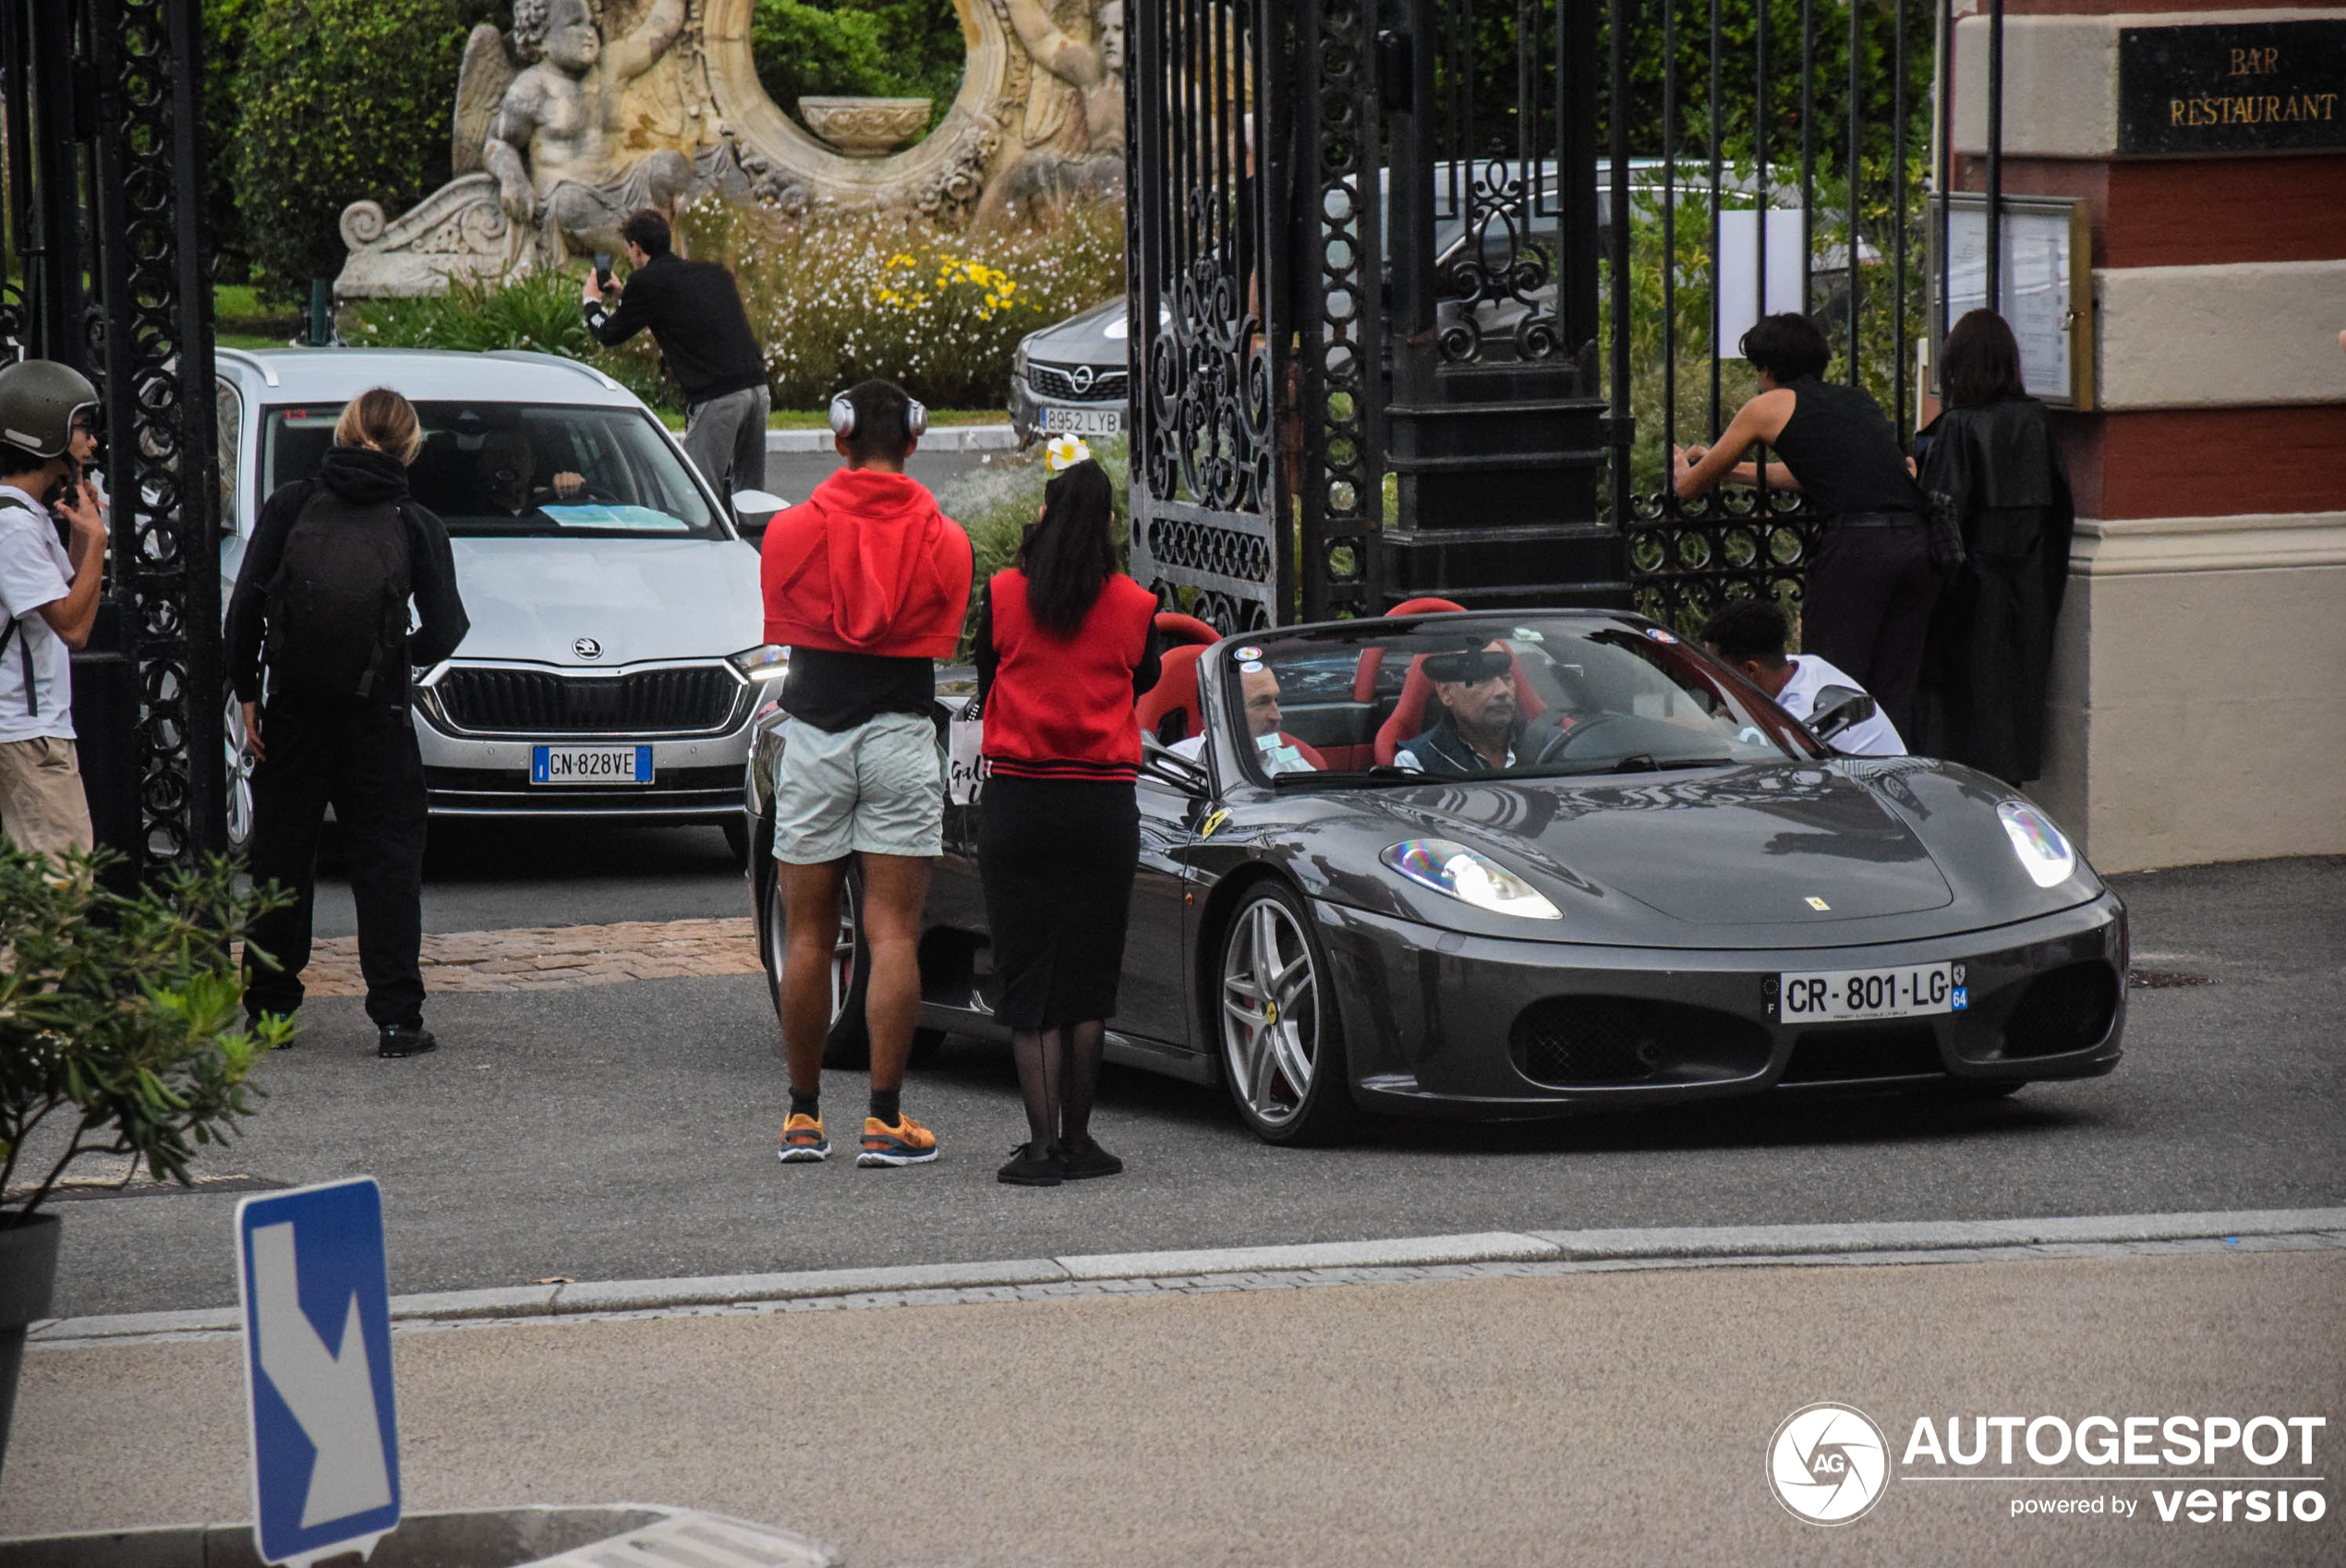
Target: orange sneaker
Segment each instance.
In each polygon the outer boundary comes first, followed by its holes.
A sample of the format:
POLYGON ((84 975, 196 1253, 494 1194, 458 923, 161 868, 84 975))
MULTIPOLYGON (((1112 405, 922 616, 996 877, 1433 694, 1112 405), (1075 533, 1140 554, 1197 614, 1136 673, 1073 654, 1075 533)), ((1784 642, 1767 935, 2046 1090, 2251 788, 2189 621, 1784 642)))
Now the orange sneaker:
POLYGON ((832 1150, 819 1118, 802 1114, 792 1114, 787 1119, 779 1140, 778 1157, 782 1163, 804 1163, 825 1161, 832 1150))
POLYGON ((858 1165, 865 1167, 893 1167, 930 1162, 937 1157, 937 1142, 934 1134, 909 1116, 900 1114, 901 1120, 893 1127, 873 1116, 865 1117, 858 1165))

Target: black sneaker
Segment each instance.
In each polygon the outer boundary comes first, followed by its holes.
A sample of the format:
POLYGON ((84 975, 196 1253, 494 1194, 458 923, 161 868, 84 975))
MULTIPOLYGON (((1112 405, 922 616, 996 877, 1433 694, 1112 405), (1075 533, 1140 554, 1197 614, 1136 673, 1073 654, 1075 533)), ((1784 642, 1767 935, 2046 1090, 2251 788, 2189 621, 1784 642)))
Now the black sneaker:
POLYGON ((437 1038, 419 1024, 383 1027, 380 1032, 378 1055, 382 1058, 396 1059, 429 1053, 437 1049, 437 1038))
POLYGON ((1004 1184, 1034 1187, 1058 1186, 1063 1178, 1063 1168, 1056 1146, 1045 1148, 1038 1153, 1036 1144, 1025 1143, 1012 1147, 1011 1159, 998 1170, 998 1181, 1004 1184))
POLYGON ((1078 1180, 1112 1176, 1123 1172, 1124 1164, 1121 1159, 1106 1151, 1086 1135, 1065 1149, 1061 1156, 1063 1175, 1066 1180, 1078 1180))

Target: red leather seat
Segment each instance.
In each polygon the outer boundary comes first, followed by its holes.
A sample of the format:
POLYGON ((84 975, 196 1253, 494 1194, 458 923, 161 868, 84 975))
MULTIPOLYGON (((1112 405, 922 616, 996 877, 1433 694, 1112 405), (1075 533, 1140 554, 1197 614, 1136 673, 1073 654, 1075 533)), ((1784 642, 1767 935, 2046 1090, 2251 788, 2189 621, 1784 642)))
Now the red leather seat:
POLYGON ((1159 734, 1168 713, 1181 711, 1181 732, 1174 740, 1198 735, 1203 726, 1198 708, 1198 661, 1205 647, 1221 639, 1221 633, 1202 619, 1178 612, 1158 612, 1154 622, 1162 651, 1158 681, 1136 701, 1136 714, 1143 730, 1159 734))

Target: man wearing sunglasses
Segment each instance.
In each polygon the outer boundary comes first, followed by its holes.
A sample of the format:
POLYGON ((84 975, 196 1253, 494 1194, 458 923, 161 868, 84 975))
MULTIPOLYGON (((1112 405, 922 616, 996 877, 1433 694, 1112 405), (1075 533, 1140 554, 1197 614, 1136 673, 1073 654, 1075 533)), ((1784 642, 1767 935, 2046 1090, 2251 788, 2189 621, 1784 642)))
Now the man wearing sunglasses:
POLYGON ((1513 679, 1513 658, 1496 640, 1484 648, 1426 656, 1422 665, 1444 715, 1434 726, 1396 749, 1395 766, 1433 775, 1462 776, 1501 772, 1515 766, 1520 728, 1518 699, 1513 679))

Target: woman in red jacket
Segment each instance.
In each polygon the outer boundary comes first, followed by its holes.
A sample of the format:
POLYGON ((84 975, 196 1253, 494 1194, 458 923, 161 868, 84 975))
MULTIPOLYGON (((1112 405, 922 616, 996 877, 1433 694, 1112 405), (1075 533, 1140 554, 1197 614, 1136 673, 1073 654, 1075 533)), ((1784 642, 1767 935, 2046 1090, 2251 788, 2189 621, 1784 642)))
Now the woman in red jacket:
POLYGON ((1134 785, 1142 755, 1134 697, 1155 683, 1159 668, 1153 626, 1155 598, 1117 568, 1108 476, 1088 455, 1070 464, 1048 484, 1039 524, 1029 533, 1014 565, 988 582, 975 639, 987 772, 978 848, 997 978, 996 1016, 1010 1028, 1031 1136, 998 1175, 1004 1183, 1039 1186, 1118 1173, 1123 1164, 1090 1138, 1088 1121, 1100 1069, 1105 1020, 1113 1015, 1140 840, 1134 785))

